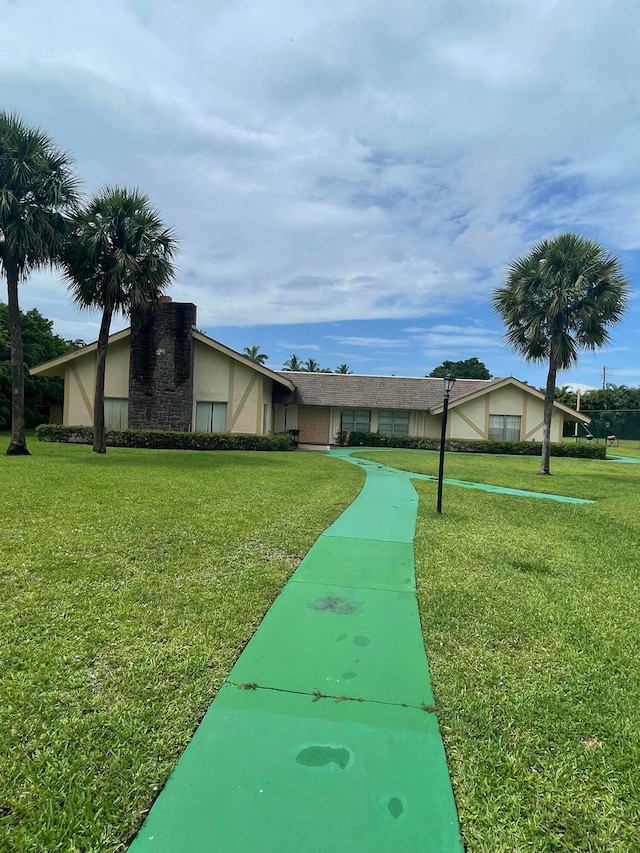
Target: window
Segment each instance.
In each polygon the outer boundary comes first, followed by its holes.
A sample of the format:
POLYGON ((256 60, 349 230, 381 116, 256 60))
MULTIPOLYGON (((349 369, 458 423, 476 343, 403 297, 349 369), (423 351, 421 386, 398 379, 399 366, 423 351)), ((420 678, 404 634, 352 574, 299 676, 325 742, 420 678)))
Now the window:
POLYGON ((227 403, 213 402, 196 402, 196 421, 195 428, 197 432, 213 433, 226 432, 227 410, 227 403))
POLYGON ((382 434, 395 436, 408 435, 409 429, 409 412, 397 410, 381 410, 379 413, 379 424, 378 431, 382 434))
POLYGON ((519 441, 521 436, 521 417, 509 415, 490 415, 489 420, 489 440, 514 441, 519 441))
POLYGON ((345 408, 342 412, 342 429, 351 432, 355 431, 362 432, 369 432, 371 420, 371 409, 361 409, 345 408))
POLYGON ((122 430, 128 428, 128 398, 114 398, 104 397, 105 430, 122 430))

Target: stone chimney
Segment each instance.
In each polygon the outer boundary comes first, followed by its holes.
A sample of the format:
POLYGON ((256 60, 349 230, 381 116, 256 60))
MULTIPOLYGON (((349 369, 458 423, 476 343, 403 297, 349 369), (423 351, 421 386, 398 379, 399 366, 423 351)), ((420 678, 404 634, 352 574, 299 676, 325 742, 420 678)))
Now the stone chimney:
POLYGON ((193 367, 194 351, 192 330, 196 322, 196 305, 189 303, 174 303, 169 299, 163 299, 153 311, 134 315, 131 324, 131 349, 129 375, 129 393, 128 424, 130 429, 141 428, 180 431, 190 431, 192 427, 193 389, 193 367))

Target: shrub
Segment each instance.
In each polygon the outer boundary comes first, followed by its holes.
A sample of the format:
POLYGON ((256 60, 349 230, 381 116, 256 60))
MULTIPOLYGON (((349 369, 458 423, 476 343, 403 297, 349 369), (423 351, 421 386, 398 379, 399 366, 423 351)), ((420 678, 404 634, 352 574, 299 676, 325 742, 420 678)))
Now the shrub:
MULTIPOLYGON (((139 430, 109 430, 106 434, 107 446, 156 449, 215 450, 250 450, 273 451, 291 450, 295 446, 290 435, 286 433, 267 435, 217 433, 177 432, 137 429, 139 430)), ((39 441, 86 444, 93 444, 93 428, 84 426, 64 426, 47 424, 37 427, 36 432, 39 441)))
MULTIPOLYGON (((453 452, 541 456, 541 443, 524 441, 516 442, 460 439, 448 439, 445 444, 445 450, 453 452)), ((390 436, 374 433, 359 432, 353 431, 349 437, 349 445, 364 447, 387 447, 411 449, 440 450, 440 439, 410 436, 390 436)), ((604 445, 582 444, 565 444, 551 443, 551 456, 599 459, 606 459, 606 449, 604 445)))

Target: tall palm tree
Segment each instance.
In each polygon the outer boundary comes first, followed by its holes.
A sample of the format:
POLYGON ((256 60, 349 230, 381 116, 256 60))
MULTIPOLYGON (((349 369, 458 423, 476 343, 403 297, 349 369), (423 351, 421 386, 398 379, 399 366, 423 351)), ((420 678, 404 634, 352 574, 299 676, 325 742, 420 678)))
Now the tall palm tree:
POLYGON ((600 244, 572 233, 564 233, 537 243, 528 254, 510 262, 506 284, 493 292, 493 307, 507 326, 506 341, 528 361, 548 363, 543 422, 543 438, 540 474, 549 475, 550 433, 557 372, 568 368, 577 363, 579 349, 594 350, 610 342, 607 326, 620 320, 628 300, 629 286, 618 259, 614 257, 600 244))
POLYGON ((103 310, 97 346, 94 409, 94 453, 106 453, 106 443, 104 411, 104 388, 107 347, 113 313, 119 312, 129 317, 132 313, 152 309, 165 291, 174 274, 173 259, 179 247, 173 231, 166 227, 147 197, 139 191, 115 186, 102 188, 74 218, 64 254, 66 276, 74 302, 82 308, 103 310))
POLYGON ((313 358, 308 358, 304 363, 301 369, 305 372, 322 372, 319 363, 313 358))
POLYGON ((251 360, 259 364, 264 365, 267 360, 270 359, 268 355, 260 351, 260 345, 254 345, 250 347, 245 347, 243 350, 244 355, 251 360))
POLYGON ((6 278, 7 286, 11 350, 12 402, 11 440, 6 455, 28 455, 25 433, 24 398, 24 360, 18 294, 18 283, 27 279, 33 269, 45 267, 56 262, 62 248, 66 228, 67 216, 78 202, 78 183, 71 158, 59 150, 48 136, 39 129, 28 127, 17 115, 0 111, 0 269, 6 278))
POLYGON ((303 363, 296 354, 292 354, 288 360, 284 362, 282 370, 295 371, 303 371, 303 363))
POLYGON ((347 364, 341 364, 336 368, 335 373, 338 374, 352 374, 351 370, 347 364))

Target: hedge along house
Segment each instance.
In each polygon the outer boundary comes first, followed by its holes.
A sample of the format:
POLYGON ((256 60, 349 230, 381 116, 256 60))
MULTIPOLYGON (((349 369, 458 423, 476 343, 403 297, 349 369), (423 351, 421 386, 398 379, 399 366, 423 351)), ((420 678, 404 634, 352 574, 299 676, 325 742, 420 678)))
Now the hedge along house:
MULTIPOLYGON (((190 303, 175 303, 166 298, 152 314, 133 318, 131 327, 109 337, 105 384, 105 417, 107 429, 142 428, 163 430, 263 434, 298 429, 300 443, 327 445, 336 444, 339 430, 431 437, 440 437, 444 385, 441 379, 366 376, 269 370, 196 330, 196 306, 190 303)), ((542 437, 543 394, 511 377, 494 381, 458 379, 451 393, 447 431, 448 438, 540 441, 542 437)), ((59 423, 76 426, 92 426, 97 343, 32 368, 31 374, 64 378, 64 404, 59 423)), ((554 403, 551 441, 561 441, 564 420, 588 423, 590 419, 561 404, 554 403)))
MULTIPOLYGON (((256 363, 196 330, 196 306, 189 303, 175 303, 165 298, 154 314, 133 318, 131 328, 110 335, 107 353, 105 385, 105 420, 107 429, 144 428, 162 430, 267 434, 274 431, 274 386, 289 394, 294 386, 289 379, 256 363)), ((65 425, 92 426, 97 343, 92 343, 86 347, 32 368, 31 375, 57 376, 64 378, 64 402, 60 420, 65 425)))
MULTIPOLYGON (((444 396, 443 379, 286 372, 281 374, 291 378, 295 388, 287 393, 280 392, 275 407, 275 430, 298 428, 300 443, 336 444, 338 430, 366 432, 434 438, 440 438, 444 396)), ((476 439, 510 441, 542 441, 544 395, 513 377, 492 380, 461 379, 456 382, 450 396, 447 438, 476 439)), ((589 423, 589 418, 559 403, 554 403, 551 430, 551 441, 561 441, 564 421, 589 423)))

